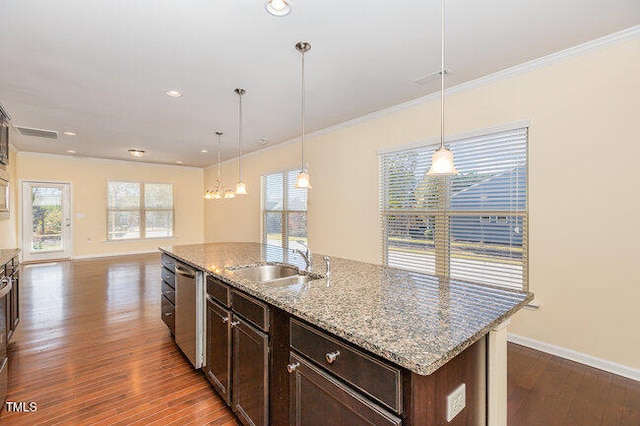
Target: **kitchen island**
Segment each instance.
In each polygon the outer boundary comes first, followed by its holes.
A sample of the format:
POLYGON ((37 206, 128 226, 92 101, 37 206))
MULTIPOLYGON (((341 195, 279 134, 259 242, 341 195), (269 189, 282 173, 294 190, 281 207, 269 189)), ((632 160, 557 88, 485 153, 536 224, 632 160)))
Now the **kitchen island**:
MULTIPOLYGON (((210 282, 229 287, 241 298, 247 297, 264 306, 269 315, 263 332, 268 350, 266 387, 270 392, 264 418, 264 424, 296 423, 297 418, 304 415, 304 404, 320 396, 300 394, 306 389, 295 368, 301 364, 302 375, 306 370, 308 382, 321 387, 319 376, 336 389, 338 403, 360 416, 363 404, 392 424, 421 424, 446 423, 451 405, 460 404, 461 400, 447 402, 447 396, 464 383, 464 409, 452 419, 450 424, 487 424, 501 424, 506 407, 506 395, 501 376, 506 377, 506 330, 494 331, 534 296, 530 293, 453 280, 335 257, 330 258, 331 275, 327 276, 326 264, 320 255, 314 255, 310 271, 315 279, 307 282, 285 285, 258 282, 240 277, 234 271, 245 267, 268 264, 293 265, 301 270, 307 269, 303 257, 290 250, 254 243, 214 243, 161 247, 163 253, 204 273, 207 277, 207 289, 210 282), (374 383, 370 389, 366 379, 353 372, 341 371, 337 364, 350 362, 344 351, 353 351, 351 367, 362 366, 364 375, 368 365, 381 365, 390 371, 397 371, 394 384, 374 383), (316 334, 320 341, 343 349, 326 353, 328 366, 320 364, 308 346, 316 334), (341 393, 352 389, 360 392, 351 404, 341 393), (330 362, 328 357, 336 352, 338 361, 330 362)), ((228 309, 229 328, 235 323, 233 305, 213 301, 214 307, 228 309)), ((365 422, 382 423, 368 418, 365 422)))

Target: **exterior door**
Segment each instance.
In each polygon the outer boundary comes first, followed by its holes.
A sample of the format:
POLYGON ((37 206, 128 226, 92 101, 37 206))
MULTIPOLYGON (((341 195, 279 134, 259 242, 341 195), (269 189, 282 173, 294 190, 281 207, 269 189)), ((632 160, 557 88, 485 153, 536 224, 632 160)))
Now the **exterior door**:
POLYGON ((41 261, 70 258, 71 252, 70 183, 22 182, 22 243, 23 257, 25 261, 41 261))

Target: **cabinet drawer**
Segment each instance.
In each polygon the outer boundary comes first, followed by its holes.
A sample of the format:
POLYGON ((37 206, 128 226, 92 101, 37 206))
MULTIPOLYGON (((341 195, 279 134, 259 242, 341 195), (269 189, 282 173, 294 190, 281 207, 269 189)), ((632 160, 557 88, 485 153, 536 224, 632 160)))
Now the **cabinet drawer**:
POLYGON ((259 328, 266 332, 269 328, 268 313, 268 306, 264 303, 242 293, 233 290, 231 291, 232 301, 232 310, 252 323, 259 328))
POLYGON ((290 343, 292 348, 304 355, 324 368, 398 413, 402 413, 402 399, 401 370, 362 352, 326 334, 295 319, 290 319, 290 343))
POLYGON ((163 282, 167 284, 173 288, 175 288, 175 275, 173 271, 167 270, 164 266, 161 270, 161 274, 163 282))
POLYGON ((175 271, 175 259, 165 254, 162 254, 161 259, 161 264, 166 268, 171 271, 175 271))
POLYGON ((175 309, 174 305, 170 300, 163 296, 161 296, 161 313, 162 319, 170 330, 172 334, 175 334, 175 309))
POLYGON ((211 296, 215 300, 227 307, 231 306, 230 305, 230 286, 210 276, 207 276, 206 289, 207 294, 211 296))
POLYGON ((356 426, 376 425, 381 426, 401 426, 402 420, 378 405, 370 401, 332 376, 291 351, 289 360, 291 366, 297 366, 290 376, 291 414, 291 425, 302 426, 320 424, 328 424, 330 418, 330 424, 356 426))
POLYGON ((175 305, 175 289, 167 284, 166 282, 162 282, 162 293, 169 301, 175 305))

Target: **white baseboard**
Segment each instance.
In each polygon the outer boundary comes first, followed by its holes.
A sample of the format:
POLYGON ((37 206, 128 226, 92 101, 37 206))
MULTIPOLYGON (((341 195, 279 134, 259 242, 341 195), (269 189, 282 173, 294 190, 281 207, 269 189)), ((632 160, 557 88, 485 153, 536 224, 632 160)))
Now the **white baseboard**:
POLYGON ((105 253, 86 255, 72 256, 72 260, 80 260, 100 258, 121 256, 136 255, 155 253, 159 253, 158 248, 153 250, 131 251, 126 252, 110 253, 105 253))
POLYGON ((621 376, 635 380, 640 382, 640 369, 637 369, 582 353, 525 337, 509 333, 507 337, 508 341, 547 353, 564 358, 621 376))

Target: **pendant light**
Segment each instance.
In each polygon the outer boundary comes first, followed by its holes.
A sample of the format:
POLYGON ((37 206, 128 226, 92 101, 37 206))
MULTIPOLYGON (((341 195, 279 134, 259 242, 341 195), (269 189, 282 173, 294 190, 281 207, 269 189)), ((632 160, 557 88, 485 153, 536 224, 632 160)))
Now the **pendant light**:
POLYGON ((291 12, 291 8, 289 4, 284 0, 269 0, 265 5, 266 10, 273 16, 282 17, 287 15, 291 12))
POLYGON ((236 87, 235 92, 238 96, 239 100, 239 109, 238 132, 238 139, 239 169, 239 179, 236 185, 235 195, 247 195, 247 191, 246 186, 243 182, 242 175, 242 127, 242 116, 243 118, 242 109, 242 96, 246 93, 245 89, 237 88, 236 87))
POLYGON ((217 174, 216 185, 214 190, 206 190, 204 197, 206 199, 221 199, 223 195, 222 196, 221 183, 221 137, 224 133, 217 131, 216 134, 218 138, 218 146, 217 157, 218 167, 217 174))
POLYGON ((455 167, 454 162, 453 153, 444 146, 444 124, 445 82, 444 84, 445 76, 445 11, 444 0, 441 0, 441 87, 441 124, 440 147, 434 153, 432 157, 432 163, 427 175, 438 176, 457 175, 458 171, 455 167))
POLYGON ((305 164, 304 157, 305 126, 305 53, 311 49, 311 45, 306 42, 300 42, 295 45, 296 50, 302 54, 302 77, 301 84, 302 88, 301 93, 301 121, 302 125, 301 152, 301 170, 298 175, 295 187, 300 188, 312 189, 310 182, 310 178, 305 164))

